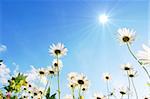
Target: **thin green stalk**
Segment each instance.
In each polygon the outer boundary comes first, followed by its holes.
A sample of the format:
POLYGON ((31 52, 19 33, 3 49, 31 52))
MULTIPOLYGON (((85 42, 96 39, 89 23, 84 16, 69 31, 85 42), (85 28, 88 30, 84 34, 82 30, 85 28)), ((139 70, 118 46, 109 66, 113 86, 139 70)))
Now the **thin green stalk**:
MULTIPOLYGON (((130 85, 130 79, 128 75, 128 70, 127 73, 128 83, 129 90, 130 92, 130 87, 131 83, 130 85)), ((130 94, 128 92, 128 99, 130 98, 130 94)))
MULTIPOLYGON (((50 86, 51 76, 49 80, 48 79, 44 90, 44 94, 46 94, 46 90, 47 90, 49 84, 49 88, 50 86)), ((51 88, 50 89, 51 91, 51 88)), ((49 92, 49 94, 50 94, 50 93, 49 92)))
POLYGON ((134 54, 131 49, 128 43, 127 42, 127 46, 130 53, 134 58, 142 67, 146 73, 149 79, 150 79, 150 75, 146 68, 143 66, 142 65, 142 64, 134 54))
POLYGON ((49 83, 49 81, 48 79, 44 90, 44 95, 46 91, 49 83))
POLYGON ((108 99, 109 99, 109 88, 108 83, 109 83, 107 79, 106 84, 107 89, 108 99))
POLYGON ((73 99, 75 99, 74 90, 74 88, 71 88, 72 95, 73 99))
POLYGON ((123 95, 122 94, 120 99, 123 99, 123 95))
MULTIPOLYGON (((61 94, 60 87, 60 74, 58 70, 57 78, 58 86, 58 91, 57 89, 58 93, 58 99, 60 99, 60 92, 61 94)), ((57 65, 58 63, 58 54, 57 56, 57 65)))
POLYGON ((134 92, 135 90, 136 99, 138 99, 138 94, 136 88, 134 84, 133 78, 131 78, 131 81, 133 86, 134 92))
POLYGON ((81 95, 81 85, 80 85, 78 93, 79 99, 80 99, 81 95))
POLYGON ((143 66, 142 66, 145 71, 147 74, 150 80, 150 75, 147 69, 143 66))

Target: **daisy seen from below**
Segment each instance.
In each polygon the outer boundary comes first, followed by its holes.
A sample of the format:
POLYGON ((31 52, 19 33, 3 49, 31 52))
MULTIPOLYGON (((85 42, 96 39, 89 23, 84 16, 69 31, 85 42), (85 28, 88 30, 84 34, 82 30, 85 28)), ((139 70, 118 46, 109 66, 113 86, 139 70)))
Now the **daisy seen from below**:
POLYGON ((142 44, 143 50, 142 51, 138 51, 137 55, 140 62, 144 65, 150 65, 150 47, 147 46, 143 44, 143 46, 142 44))
POLYGON ((47 69, 47 71, 46 71, 48 76, 52 77, 56 75, 57 73, 56 69, 54 67, 50 67, 50 65, 47 69))
POLYGON ((56 44, 57 45, 53 44, 50 46, 49 52, 52 56, 60 58, 61 57, 67 54, 67 50, 68 52, 67 48, 64 47, 64 44, 60 43, 56 44))
POLYGON ((135 39, 135 31, 133 30, 131 30, 127 28, 120 28, 122 29, 118 29, 118 35, 119 33, 118 37, 121 43, 125 44, 129 43, 127 44, 131 44, 135 39))
POLYGON ((129 94, 129 90, 128 87, 122 86, 119 88, 118 87, 118 91, 121 96, 121 98, 119 99, 123 99, 124 96, 128 94, 129 94))
POLYGON ((121 69, 127 72, 128 71, 132 69, 133 69, 131 64, 129 63, 125 63, 127 64, 122 64, 121 67, 121 69))
POLYGON ((110 73, 103 73, 103 77, 104 81, 110 81, 112 79, 110 73))
POLYGON ((133 78, 137 76, 137 71, 136 71, 132 69, 128 71, 128 76, 131 78, 133 78))
POLYGON ((54 59, 52 63, 53 70, 54 68, 56 72, 60 72, 60 71, 63 66, 63 64, 61 60, 60 59, 56 60, 58 59, 54 59))

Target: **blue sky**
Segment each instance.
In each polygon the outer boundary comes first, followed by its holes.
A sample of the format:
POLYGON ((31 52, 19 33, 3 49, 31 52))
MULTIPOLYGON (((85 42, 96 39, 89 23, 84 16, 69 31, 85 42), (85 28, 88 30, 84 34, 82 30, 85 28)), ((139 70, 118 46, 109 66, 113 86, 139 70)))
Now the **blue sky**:
MULTIPOLYGON (((141 89, 139 93, 143 91, 146 88, 142 85, 147 81, 143 82, 139 79, 143 78, 146 79, 143 72, 136 62, 133 59, 128 52, 126 46, 121 46, 117 40, 117 29, 124 27, 133 28, 136 32, 137 36, 136 40, 132 46, 134 51, 140 50, 143 43, 148 45, 149 21, 149 7, 150 3, 149 0, 84 0, 1 0, 0 5, 0 44, 7 45, 7 50, 0 54, 0 56, 11 70, 14 70, 15 66, 11 64, 14 62, 19 65, 19 69, 22 73, 30 69, 30 65, 34 65, 36 67, 45 67, 50 64, 51 64, 52 58, 48 53, 48 48, 52 43, 63 42, 68 49, 68 55, 63 58, 64 66, 61 73, 61 86, 67 86, 67 73, 72 71, 81 72, 85 73, 91 81, 91 86, 89 91, 86 96, 88 97, 92 95, 93 92, 98 91, 105 91, 105 84, 101 78, 103 72, 110 72, 113 77, 112 85, 114 83, 126 83, 126 79, 120 70, 120 65, 128 62, 132 63, 137 70, 139 70, 139 77, 136 79, 138 88, 141 89), (109 22, 103 26, 98 19, 99 15, 104 13, 109 16, 109 22)), ((63 92, 62 95, 69 93, 69 89, 62 87, 63 92)))

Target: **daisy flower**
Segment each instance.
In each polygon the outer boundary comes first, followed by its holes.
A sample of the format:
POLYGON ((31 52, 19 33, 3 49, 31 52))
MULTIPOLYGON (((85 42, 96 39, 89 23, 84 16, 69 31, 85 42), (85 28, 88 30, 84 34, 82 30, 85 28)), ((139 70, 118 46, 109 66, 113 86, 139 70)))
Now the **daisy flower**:
POLYGON ((89 82, 89 81, 86 76, 82 74, 78 74, 77 79, 77 83, 80 87, 81 86, 85 84, 88 84, 89 82))
POLYGON ((34 98, 35 99, 40 99, 38 98, 42 99, 41 98, 43 94, 44 89, 42 88, 32 87, 31 89, 31 93, 34 98))
POLYGON ((144 65, 150 65, 150 47, 147 46, 143 44, 143 46, 142 46, 144 50, 142 51, 138 51, 137 55, 140 62, 144 65))
POLYGON ((105 95, 102 94, 97 92, 98 93, 94 93, 93 98, 96 99, 106 99, 105 95))
POLYGON ((46 69, 44 68, 40 68, 37 70, 37 74, 41 77, 45 77, 46 75, 46 69))
POLYGON ((111 76, 110 73, 104 73, 103 76, 104 81, 108 81, 111 80, 111 76))
POLYGON ((118 91, 121 96, 127 95, 129 93, 129 89, 126 87, 123 86, 119 88, 118 91))
POLYGON ((124 44, 128 43, 131 44, 135 39, 135 32, 136 31, 125 28, 120 28, 122 29, 118 29, 119 37, 118 37, 121 43, 126 43, 124 44))
POLYGON ((90 85, 90 82, 87 80, 83 86, 81 86, 81 90, 82 92, 86 92, 88 89, 90 85))
POLYGON ((137 71, 136 71, 132 69, 128 71, 128 76, 131 78, 133 78, 137 76, 137 71))
POLYGON ((56 44, 52 44, 52 46, 50 46, 49 53, 53 56, 59 58, 67 54, 67 50, 68 52, 67 48, 64 47, 64 44, 58 43, 59 44, 54 45, 56 44))
POLYGON ((57 73, 55 69, 56 68, 50 67, 48 67, 46 73, 47 71, 47 75, 53 77, 51 76, 55 76, 57 73))
POLYGON ((72 89, 75 89, 77 87, 77 83, 75 82, 69 82, 68 87, 72 89))
POLYGON ((52 63, 52 67, 54 68, 56 72, 59 72, 63 66, 63 64, 61 60, 60 59, 56 60, 58 59, 54 59, 52 63))
POLYGON ((20 99, 29 99, 29 97, 30 97, 28 93, 24 92, 22 92, 21 97, 20 99))
POLYGON ((133 69, 131 64, 129 63, 125 63, 127 64, 122 64, 121 67, 121 69, 125 71, 129 71, 129 70, 133 69))
POLYGON ((75 83, 78 75, 76 72, 70 72, 68 75, 68 81, 71 82, 75 83))

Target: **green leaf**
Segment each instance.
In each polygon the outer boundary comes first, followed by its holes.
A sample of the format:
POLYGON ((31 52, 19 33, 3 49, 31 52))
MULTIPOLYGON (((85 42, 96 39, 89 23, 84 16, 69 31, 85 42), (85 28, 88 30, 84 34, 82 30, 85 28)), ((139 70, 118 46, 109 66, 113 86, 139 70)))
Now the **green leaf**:
POLYGON ((50 95, 50 86, 47 90, 46 97, 46 99, 49 99, 50 95))
POLYGON ((14 96, 9 99, 18 99, 18 97, 16 96, 14 96))
POLYGON ((51 97, 48 99, 56 99, 56 94, 55 92, 52 96, 51 94, 51 97))
POLYGON ((1 90, 0 91, 0 99, 3 99, 3 94, 1 90))

